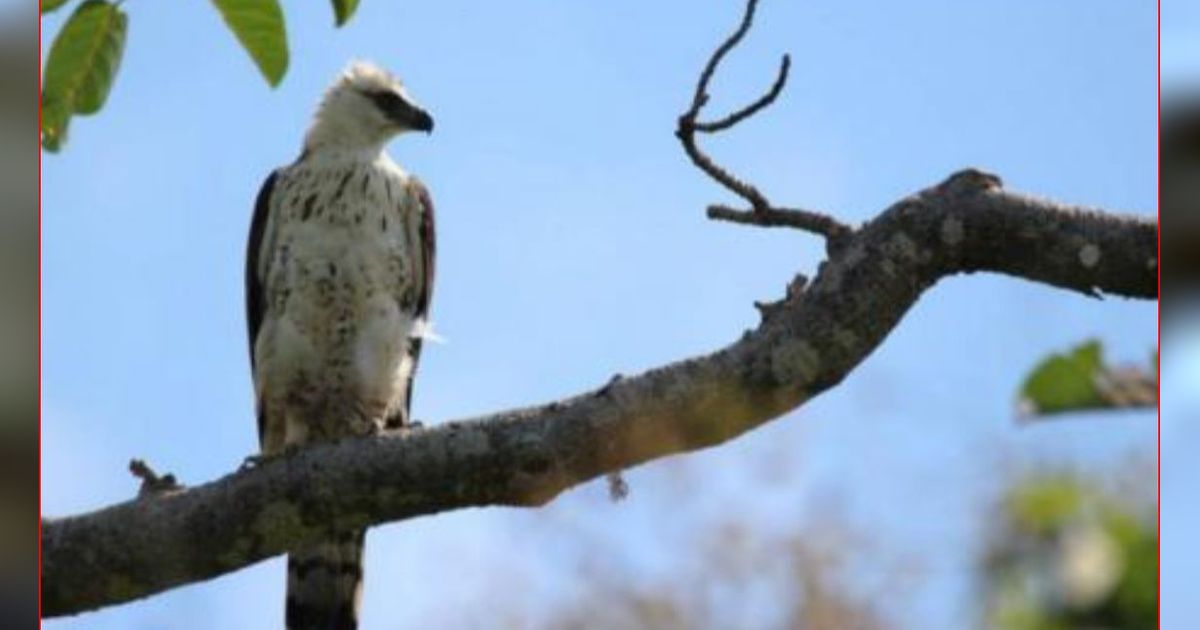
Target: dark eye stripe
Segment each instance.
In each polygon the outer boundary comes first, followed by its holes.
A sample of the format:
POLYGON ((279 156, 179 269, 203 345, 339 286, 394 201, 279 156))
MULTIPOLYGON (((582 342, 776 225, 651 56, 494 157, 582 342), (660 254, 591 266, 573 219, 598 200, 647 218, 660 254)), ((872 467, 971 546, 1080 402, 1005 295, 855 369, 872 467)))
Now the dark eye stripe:
POLYGON ((394 112, 408 106, 399 95, 392 91, 377 91, 365 93, 379 108, 386 112, 394 112))

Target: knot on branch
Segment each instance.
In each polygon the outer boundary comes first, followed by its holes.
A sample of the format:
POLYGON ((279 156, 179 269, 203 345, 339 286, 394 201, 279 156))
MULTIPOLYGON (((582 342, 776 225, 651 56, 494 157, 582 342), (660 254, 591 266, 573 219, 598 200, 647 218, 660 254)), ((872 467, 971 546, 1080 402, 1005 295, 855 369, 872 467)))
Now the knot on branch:
POLYGON ((619 373, 616 373, 599 389, 595 392, 595 396, 602 397, 611 395, 613 387, 619 383, 625 378, 623 374, 619 373))
POLYGON ((754 302, 755 308, 759 311, 762 323, 765 323, 774 317, 783 310, 789 301, 800 297, 807 285, 808 278, 802 274, 797 274, 787 285, 784 299, 773 301, 758 301, 754 302))
POLYGON ((1000 189, 1003 185, 1002 180, 996 175, 974 168, 967 168, 951 174, 947 179, 936 187, 939 192, 955 196, 969 195, 1000 189))
POLYGON ((623 476, 621 470, 611 472, 606 475, 606 479, 610 500, 614 502, 618 502, 628 497, 629 489, 628 483, 623 476))
POLYGON ((129 469, 132 475, 142 480, 138 495, 138 499, 156 496, 183 489, 182 485, 177 482, 175 476, 169 473, 160 476, 147 464, 143 460, 134 458, 129 462, 129 469))

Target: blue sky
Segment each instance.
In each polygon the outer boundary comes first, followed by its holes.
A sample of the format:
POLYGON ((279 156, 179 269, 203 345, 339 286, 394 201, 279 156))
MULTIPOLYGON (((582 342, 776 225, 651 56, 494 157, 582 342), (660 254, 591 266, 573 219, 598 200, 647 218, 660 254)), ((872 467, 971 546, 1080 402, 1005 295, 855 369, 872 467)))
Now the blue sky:
MULTIPOLYGON (((777 297, 795 272, 814 273, 823 244, 800 233, 762 231, 705 221, 704 205, 731 199, 690 165, 671 133, 707 54, 740 17, 740 3, 576 3, 543 1, 491 4, 365 1, 349 26, 337 31, 322 3, 288 5, 291 69, 279 89, 268 89, 208 4, 132 2, 126 58, 103 113, 74 121, 66 151, 44 160, 44 512, 62 516, 130 498, 136 486, 123 467, 135 455, 194 484, 226 474, 256 447, 242 305, 242 256, 253 197, 268 171, 293 159, 320 92, 350 58, 370 58, 395 70, 438 121, 433 136, 402 138, 389 147, 393 156, 429 184, 438 208, 439 270, 433 314, 447 343, 426 350, 414 410, 430 423, 551 399, 728 343, 756 322, 752 301, 777 297)), ((881 347, 837 388, 775 423, 718 449, 647 465, 630 472, 631 498, 613 506, 600 483, 577 488, 542 511, 470 510, 376 528, 369 538, 364 616, 366 629, 484 624, 498 595, 531 620, 586 590, 579 559, 600 555, 636 579, 670 579, 681 572, 687 534, 737 512, 768 529, 787 530, 819 519, 830 500, 889 553, 921 557, 920 582, 899 613, 904 627, 960 627, 973 621, 971 566, 988 501, 1013 473, 1048 463, 1093 470, 1113 470, 1154 446, 1151 414, 1086 417, 1023 428, 1014 422, 1013 395, 1027 369, 1046 353, 1098 335, 1114 360, 1143 361, 1155 342, 1155 305, 1116 298, 1097 301, 1008 278, 979 274, 945 280, 926 295, 881 347), (678 493, 679 476, 699 479, 703 492, 678 493)), ((705 146, 781 204, 828 209, 850 223, 866 220, 896 199, 968 165, 993 170, 1013 188, 1072 202, 1150 215, 1156 206, 1156 16, 1152 2, 788 2, 765 0, 756 27, 714 80, 712 112, 741 103, 769 84, 780 52, 793 54, 792 82, 774 108, 705 146)), ((140 602, 49 624, 51 628, 278 627, 282 617, 283 567, 279 559, 140 602)), ((1171 601, 1180 620, 1200 618, 1198 605, 1171 601)), ((884 560, 863 558, 864 582, 884 560)), ((63 16, 43 21, 54 34, 63 16)))
POLYGON ((1164 83, 1164 90, 1169 91, 1181 87, 1189 87, 1194 90, 1197 80, 1200 76, 1200 6, 1185 0, 1166 0, 1162 5, 1162 71, 1164 83))
MULTIPOLYGON (((1200 321, 1196 296, 1192 295, 1178 299, 1170 318, 1163 322, 1163 348, 1161 369, 1162 419, 1162 523, 1160 540, 1164 546, 1161 556, 1163 616, 1163 627, 1185 623, 1194 625, 1200 617, 1200 603, 1196 602, 1191 584, 1200 569, 1200 548, 1188 542, 1191 534, 1200 526, 1200 507, 1195 500, 1195 481, 1200 478, 1200 462, 1193 456, 1200 444, 1196 421, 1200 408, 1200 321)), ((1163 3, 1162 44, 1162 70, 1164 95, 1168 98, 1181 93, 1196 93, 1200 74, 1200 7, 1191 1, 1169 0, 1163 3)))

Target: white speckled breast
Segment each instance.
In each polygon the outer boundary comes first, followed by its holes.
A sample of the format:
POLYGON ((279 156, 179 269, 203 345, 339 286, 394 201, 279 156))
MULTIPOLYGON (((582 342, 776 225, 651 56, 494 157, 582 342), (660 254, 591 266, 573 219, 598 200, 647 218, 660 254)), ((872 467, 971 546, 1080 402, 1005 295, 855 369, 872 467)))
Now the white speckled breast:
POLYGON ((414 326, 414 306, 421 264, 414 243, 421 205, 410 191, 409 176, 383 155, 377 159, 303 160, 279 172, 272 199, 259 270, 267 309, 255 349, 257 382, 260 393, 267 393, 268 432, 278 437, 264 441, 278 446, 372 431, 403 403, 403 385, 411 367, 404 357, 414 326))

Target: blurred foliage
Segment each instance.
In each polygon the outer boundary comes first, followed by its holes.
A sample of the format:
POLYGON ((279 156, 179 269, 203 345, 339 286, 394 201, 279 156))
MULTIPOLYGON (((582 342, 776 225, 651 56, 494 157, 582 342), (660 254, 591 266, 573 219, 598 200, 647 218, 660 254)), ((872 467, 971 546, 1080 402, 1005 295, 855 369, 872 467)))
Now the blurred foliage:
POLYGON ((1134 504, 1130 499, 1085 478, 1067 474, 1039 474, 1020 481, 1010 488, 992 525, 982 576, 986 593, 985 626, 1005 630, 1062 630, 1078 628, 1135 630, 1157 628, 1157 537, 1153 507, 1134 504))
MULTIPOLYGON (((645 578, 630 566, 613 565, 607 554, 599 549, 585 559, 574 582, 584 586, 581 594, 554 609, 548 618, 538 622, 504 609, 505 627, 580 630, 652 629, 791 628, 809 630, 873 630, 908 626, 916 617, 905 599, 924 576, 927 549, 918 556, 879 563, 889 554, 886 542, 874 542, 869 531, 839 517, 829 507, 809 510, 824 519, 772 534, 771 528, 736 513, 715 524, 705 523, 691 540, 672 543, 672 551, 686 568, 657 580, 645 578)), ((1134 466, 1121 469, 1129 482, 1129 488, 1106 487, 1097 477, 1060 473, 1038 473, 1020 478, 1003 490, 981 533, 984 552, 974 577, 983 592, 976 610, 981 627, 1002 630, 1136 630, 1157 628, 1157 542, 1152 497, 1145 496, 1147 468, 1134 466)))
MULTIPOLYGON (((94 114, 102 108, 121 64, 129 20, 120 0, 86 0, 79 4, 55 37, 44 67, 41 98, 42 116, 41 130, 42 146, 46 151, 57 152, 65 142, 71 116, 94 114)), ((277 0, 211 0, 214 6, 270 86, 275 87, 282 81, 288 67, 289 53, 283 12, 277 0)), ((353 16, 359 4, 358 0, 331 0, 336 26, 341 27, 353 16)), ((43 0, 40 5, 41 14, 46 15, 68 4, 72 0, 43 0)))
POLYGON ((701 533, 686 551, 690 570, 663 583, 639 581, 635 571, 606 572, 593 565, 580 572, 588 587, 582 597, 554 612, 546 624, 513 623, 514 627, 542 627, 566 630, 615 630, 633 628, 652 630, 693 630, 736 628, 801 628, 807 630, 881 630, 891 627, 881 606, 882 601, 895 608, 904 591, 898 571, 887 577, 878 592, 869 592, 852 578, 851 556, 868 545, 851 537, 849 524, 831 521, 819 526, 799 527, 786 535, 771 535, 755 523, 732 520, 701 533))
POLYGON ((1111 367, 1104 362, 1102 344, 1096 340, 1088 340, 1065 354, 1053 354, 1037 365, 1026 379, 1020 390, 1018 408, 1022 416, 1047 415, 1069 412, 1134 407, 1152 407, 1157 405, 1157 354, 1152 355, 1148 369, 1132 366, 1111 367))

